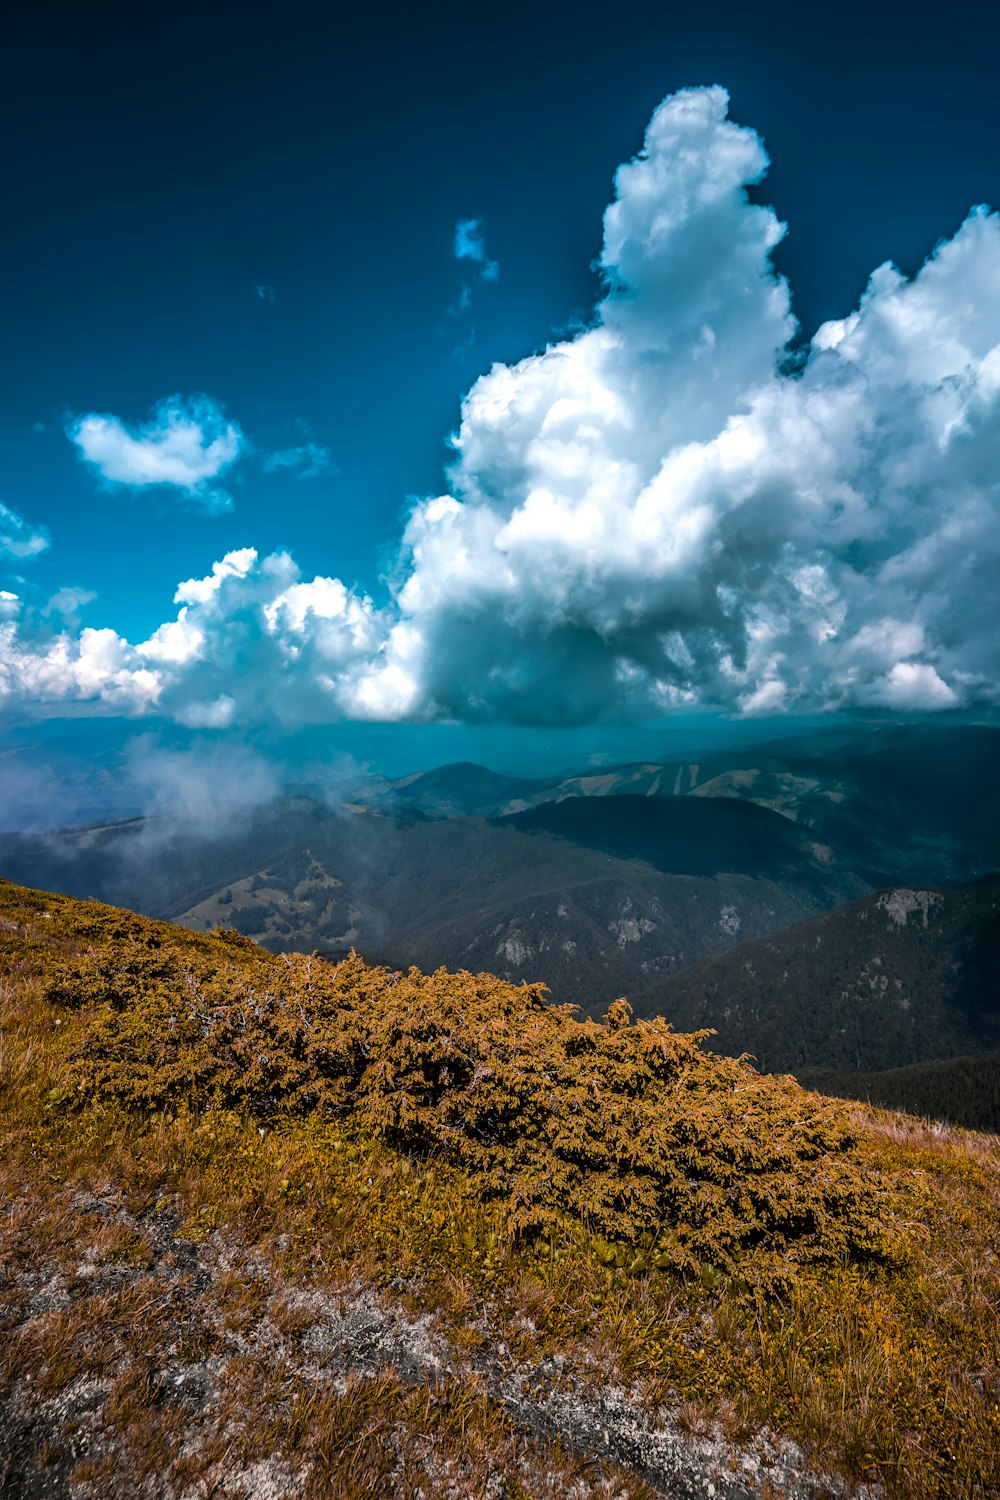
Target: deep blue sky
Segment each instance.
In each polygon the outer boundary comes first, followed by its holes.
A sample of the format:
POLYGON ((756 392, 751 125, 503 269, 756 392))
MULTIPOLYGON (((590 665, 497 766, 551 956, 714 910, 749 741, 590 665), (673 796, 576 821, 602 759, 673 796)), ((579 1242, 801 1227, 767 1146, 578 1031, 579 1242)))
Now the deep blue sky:
POLYGON ((438 492, 461 397, 478 372, 536 349, 593 306, 602 214, 616 165, 634 154, 656 103, 681 85, 722 82, 732 93, 731 117, 760 131, 774 164, 759 194, 790 226, 778 253, 804 333, 853 307, 873 267, 889 257, 911 273, 977 201, 1000 204, 1000 8, 998 4, 633 4, 623 8, 569 4, 327 6, 323 5, 31 5, 6 19, 0 61, 5 231, 0 242, 4 399, 0 406, 0 500, 52 534, 48 553, 8 569, 23 597, 40 601, 60 585, 97 591, 86 618, 137 638, 169 615, 173 587, 234 547, 290 548, 306 572, 333 572, 374 592, 382 554, 396 537, 407 497, 438 492), (263 451, 311 440, 328 447, 339 473, 309 480, 242 466, 231 513, 212 517, 173 498, 101 491, 63 433, 67 415, 98 411, 139 422, 159 398, 198 390, 215 397, 263 451), (452 251, 456 221, 479 216, 500 279, 478 285, 469 312, 449 318, 463 278, 452 251))

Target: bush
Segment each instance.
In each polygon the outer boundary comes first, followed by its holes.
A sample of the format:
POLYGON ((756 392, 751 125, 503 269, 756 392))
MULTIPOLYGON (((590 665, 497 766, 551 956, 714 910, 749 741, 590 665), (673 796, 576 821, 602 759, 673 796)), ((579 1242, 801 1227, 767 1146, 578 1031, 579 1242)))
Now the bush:
POLYGON ((142 1112, 187 1106, 237 1108, 261 1119, 318 1113, 355 1122, 401 1152, 441 1156, 466 1171, 481 1199, 502 1202, 512 1237, 538 1237, 570 1221, 584 1224, 608 1249, 627 1244, 650 1267, 694 1269, 705 1263, 736 1273, 752 1251, 755 1277, 784 1275, 795 1265, 819 1261, 893 1261, 893 1239, 883 1224, 886 1197, 877 1175, 861 1167, 843 1108, 804 1093, 792 1079, 760 1076, 746 1061, 710 1056, 700 1045, 710 1033, 677 1034, 661 1019, 632 1023, 626 1002, 616 1001, 603 1024, 575 1019, 572 1007, 549 1005, 542 986, 512 986, 488 975, 399 973, 367 966, 354 955, 335 968, 315 957, 271 955, 227 932, 197 947, 152 943, 138 931, 119 939, 111 956, 94 949, 64 962, 49 984, 49 999, 90 1012, 70 1067, 75 1098, 111 1098, 142 1112))

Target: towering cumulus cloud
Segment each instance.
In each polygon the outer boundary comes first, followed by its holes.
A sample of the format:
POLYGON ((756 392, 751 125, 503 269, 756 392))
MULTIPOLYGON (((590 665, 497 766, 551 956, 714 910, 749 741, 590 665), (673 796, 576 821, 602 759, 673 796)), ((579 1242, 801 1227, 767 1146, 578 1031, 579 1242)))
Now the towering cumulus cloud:
POLYGON ((587 330, 511 367, 496 365, 465 398, 447 494, 417 504, 404 531, 384 611, 332 578, 300 579, 290 558, 231 553, 210 577, 180 586, 178 616, 136 647, 105 631, 40 642, 22 634, 8 600, 7 691, 107 697, 205 724, 277 712, 288 716, 435 717, 560 722, 649 714, 696 702, 748 714, 870 705, 917 711, 998 702, 994 589, 1000 544, 1000 219, 978 208, 911 281, 887 264, 876 271, 856 312, 819 330, 791 374, 784 353, 795 329, 788 288, 770 263, 784 226, 745 192, 768 167, 758 135, 729 121, 725 91, 713 87, 674 94, 655 111, 639 156, 619 169, 604 221, 604 295, 587 330))

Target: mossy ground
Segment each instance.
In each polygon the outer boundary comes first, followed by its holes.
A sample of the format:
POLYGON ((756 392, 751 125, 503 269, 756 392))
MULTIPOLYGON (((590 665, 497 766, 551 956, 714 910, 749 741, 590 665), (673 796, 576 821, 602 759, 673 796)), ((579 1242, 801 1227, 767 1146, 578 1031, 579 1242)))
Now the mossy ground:
POLYGON ((1000 1493, 1000 1153, 996 1139, 936 1131, 913 1120, 828 1101, 709 1053, 659 1022, 633 1025, 620 1005, 600 1027, 488 976, 403 974, 266 953, 237 939, 200 937, 108 908, 0 885, 3 1302, 0 1401, 30 1385, 52 1431, 34 1428, 34 1463, 75 1464, 78 1479, 109 1495, 107 1467, 169 1478, 167 1493, 209 1494, 223 1463, 283 1463, 308 1495, 475 1493, 494 1474, 494 1494, 650 1493, 640 1478, 531 1438, 475 1374, 496 1351, 524 1369, 556 1357, 570 1379, 621 1382, 651 1407, 668 1402, 695 1427, 715 1420, 735 1443, 766 1426, 800 1442, 817 1470, 878 1484, 897 1497, 984 1497, 1000 1493), (370 1286, 414 1318, 427 1314, 469 1368, 425 1386, 389 1369, 321 1391, 290 1364, 305 1290, 370 1286), (224 1367, 223 1391, 197 1445, 183 1440, 191 1410, 161 1390, 165 1352, 201 1373, 224 1367), (102 1438, 81 1455, 58 1397, 103 1380, 102 1438), (249 1357, 268 1327, 276 1358, 249 1357), (45 1277, 61 1290, 45 1304, 45 1277))

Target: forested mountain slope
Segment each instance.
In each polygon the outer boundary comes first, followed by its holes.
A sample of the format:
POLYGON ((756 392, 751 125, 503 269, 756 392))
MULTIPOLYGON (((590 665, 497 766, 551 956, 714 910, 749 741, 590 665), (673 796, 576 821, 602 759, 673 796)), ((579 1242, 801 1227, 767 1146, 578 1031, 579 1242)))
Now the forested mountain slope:
POLYGON ((1000 864, 1000 729, 986 725, 938 724, 847 724, 755 744, 690 754, 687 758, 601 766, 566 776, 518 780, 471 765, 444 766, 387 782, 377 778, 347 794, 364 805, 415 809, 435 818, 472 813, 497 817, 582 797, 596 802, 623 797, 726 800, 761 806, 811 830, 814 840, 835 847, 840 858, 872 887, 892 883, 947 884, 994 872, 1000 864))
POLYGON ((865 886, 805 832, 770 810, 711 801, 652 802, 626 796, 607 803, 578 799, 504 819, 430 819, 412 812, 379 813, 359 806, 333 807, 308 799, 280 799, 229 830, 203 837, 188 823, 140 821, 64 835, 10 836, 0 841, 0 867, 9 877, 121 903, 204 930, 227 924, 274 949, 349 949, 395 964, 487 968, 513 980, 545 981, 558 999, 597 1006, 729 946, 741 937, 774 930, 859 893, 865 886))
POLYGON ((680 1027, 714 1027, 719 1034, 712 1044, 733 1055, 750 1050, 765 1069, 796 1071, 804 1067, 875 1070, 954 1057, 1000 1047, 1000 876, 948 890, 897 888, 881 891, 770 936, 752 939, 638 995, 635 1002, 638 1013, 670 1015, 680 1027))
POLYGON ((1000 1134, 1000 1052, 879 1071, 838 1071, 820 1068, 799 1070, 797 1076, 804 1086, 835 1096, 863 1100, 885 1108, 901 1110, 933 1120, 1000 1134))

